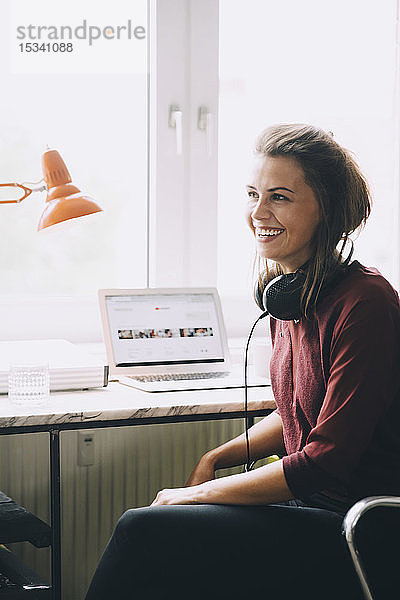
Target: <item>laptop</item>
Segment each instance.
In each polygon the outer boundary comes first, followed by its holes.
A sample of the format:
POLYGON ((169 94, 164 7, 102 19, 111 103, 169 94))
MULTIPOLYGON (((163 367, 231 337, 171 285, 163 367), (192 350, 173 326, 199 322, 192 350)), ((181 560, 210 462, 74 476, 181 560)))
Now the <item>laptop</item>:
MULTIPOLYGON (((148 288, 144 289, 99 289, 99 299, 104 339, 110 371, 110 379, 132 387, 150 392, 244 387, 244 373, 243 364, 233 367, 229 355, 226 332, 218 293, 215 288, 148 288)), ((271 385, 268 379, 254 376, 249 368, 248 385, 254 387, 271 385)))

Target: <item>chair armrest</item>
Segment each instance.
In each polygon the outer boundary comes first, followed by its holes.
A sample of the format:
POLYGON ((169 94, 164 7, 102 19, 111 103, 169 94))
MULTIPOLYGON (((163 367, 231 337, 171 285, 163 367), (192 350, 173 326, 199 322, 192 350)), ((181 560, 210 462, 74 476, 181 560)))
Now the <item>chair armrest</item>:
POLYGON ((355 531, 360 518, 368 511, 377 507, 396 507, 400 508, 400 497, 392 496, 372 496, 359 501, 351 507, 345 516, 342 526, 342 530, 349 548, 353 563, 361 584, 366 600, 373 600, 372 593, 366 575, 364 566, 361 559, 359 551, 355 543, 355 531))

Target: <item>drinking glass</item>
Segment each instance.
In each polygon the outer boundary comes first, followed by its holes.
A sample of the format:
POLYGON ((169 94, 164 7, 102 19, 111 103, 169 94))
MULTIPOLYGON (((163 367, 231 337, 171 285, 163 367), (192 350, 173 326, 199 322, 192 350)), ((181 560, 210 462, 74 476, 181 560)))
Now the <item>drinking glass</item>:
POLYGON ((48 363, 30 364, 19 364, 11 365, 9 369, 8 384, 8 394, 10 401, 17 405, 32 406, 39 406, 43 405, 49 400, 50 394, 50 380, 48 363))

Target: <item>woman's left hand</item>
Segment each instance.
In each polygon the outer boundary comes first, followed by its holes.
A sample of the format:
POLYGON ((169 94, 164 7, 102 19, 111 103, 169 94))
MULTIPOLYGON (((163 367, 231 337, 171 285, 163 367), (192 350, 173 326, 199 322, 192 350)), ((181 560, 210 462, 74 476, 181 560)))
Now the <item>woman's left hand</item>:
POLYGON ((154 501, 152 502, 151 506, 166 505, 195 504, 200 503, 199 498, 199 490, 200 486, 194 486, 190 487, 179 488, 169 489, 164 489, 159 491, 154 501))

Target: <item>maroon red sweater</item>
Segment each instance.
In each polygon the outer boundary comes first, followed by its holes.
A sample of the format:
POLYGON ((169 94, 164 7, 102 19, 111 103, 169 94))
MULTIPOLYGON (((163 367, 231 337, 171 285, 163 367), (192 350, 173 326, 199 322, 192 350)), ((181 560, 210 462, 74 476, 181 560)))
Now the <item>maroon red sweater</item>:
POLYGON ((296 498, 304 498, 315 492, 323 491, 332 497, 351 502, 369 495, 384 494, 400 494, 400 308, 398 295, 384 277, 375 269, 369 269, 354 261, 343 278, 327 293, 318 306, 316 318, 302 320, 297 324, 292 321, 281 321, 271 318, 271 330, 273 349, 271 364, 272 388, 283 424, 284 437, 287 454, 283 459, 284 473, 289 487, 296 498))

